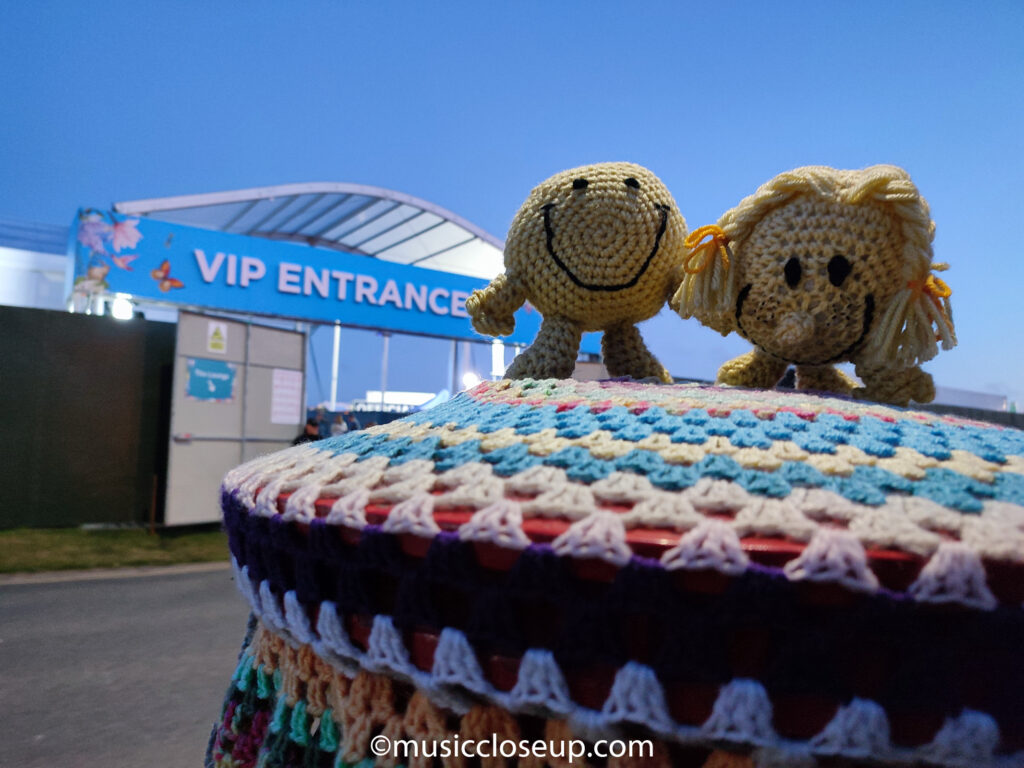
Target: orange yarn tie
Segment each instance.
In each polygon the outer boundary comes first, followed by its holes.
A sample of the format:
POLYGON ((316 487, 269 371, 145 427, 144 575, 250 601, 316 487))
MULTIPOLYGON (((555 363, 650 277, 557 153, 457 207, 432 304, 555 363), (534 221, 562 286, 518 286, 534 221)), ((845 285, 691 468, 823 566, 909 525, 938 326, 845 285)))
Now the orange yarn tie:
POLYGON ((922 292, 928 296, 935 303, 937 307, 940 306, 940 299, 945 299, 950 297, 952 293, 951 288, 941 279, 930 273, 924 281, 909 281, 907 287, 916 292, 922 292))
POLYGON ((690 274, 700 273, 712 265, 716 252, 720 254, 725 268, 729 268, 728 237, 722 229, 716 225, 706 225, 695 230, 684 241, 685 246, 692 249, 683 264, 684 271, 690 274), (692 262, 699 256, 701 260, 698 266, 691 266, 692 262), (711 238, 704 242, 700 242, 709 237, 711 238))

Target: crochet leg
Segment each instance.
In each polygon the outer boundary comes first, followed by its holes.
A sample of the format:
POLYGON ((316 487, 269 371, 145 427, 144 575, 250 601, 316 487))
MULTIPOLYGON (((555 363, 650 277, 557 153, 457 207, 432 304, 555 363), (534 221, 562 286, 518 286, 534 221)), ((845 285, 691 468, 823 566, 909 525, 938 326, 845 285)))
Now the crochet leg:
POLYGON ((611 376, 631 376, 636 379, 655 377, 666 383, 672 383, 673 379, 662 365, 646 346, 636 326, 631 324, 623 324, 605 330, 602 339, 602 352, 605 365, 611 376))
POLYGON ((902 369, 880 366, 858 365, 855 370, 866 386, 852 390, 855 398, 902 406, 907 406, 911 400, 920 403, 930 403, 936 395, 932 377, 917 366, 902 369))
POLYGON ((857 385, 855 381, 844 373, 831 365, 815 366, 801 366, 797 365, 797 390, 812 390, 842 394, 849 394, 857 385))
POLYGON ((563 379, 571 377, 577 357, 582 331, 575 322, 561 317, 548 317, 543 319, 540 330, 533 344, 516 358, 505 373, 505 378, 512 379, 531 378, 535 379, 554 378, 563 379))
POLYGON ((787 364, 769 357, 755 348, 749 352, 723 364, 718 372, 716 383, 755 388, 772 388, 779 381, 786 372, 787 364))

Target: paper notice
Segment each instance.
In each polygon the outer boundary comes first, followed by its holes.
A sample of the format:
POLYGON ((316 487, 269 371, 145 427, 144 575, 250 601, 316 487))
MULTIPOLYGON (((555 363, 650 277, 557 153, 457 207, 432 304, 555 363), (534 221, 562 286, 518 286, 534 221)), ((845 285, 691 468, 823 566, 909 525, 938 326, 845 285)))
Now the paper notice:
POLYGON ((271 424, 280 424, 299 425, 303 420, 302 416, 303 394, 303 376, 301 371, 275 368, 272 378, 271 413, 271 424))

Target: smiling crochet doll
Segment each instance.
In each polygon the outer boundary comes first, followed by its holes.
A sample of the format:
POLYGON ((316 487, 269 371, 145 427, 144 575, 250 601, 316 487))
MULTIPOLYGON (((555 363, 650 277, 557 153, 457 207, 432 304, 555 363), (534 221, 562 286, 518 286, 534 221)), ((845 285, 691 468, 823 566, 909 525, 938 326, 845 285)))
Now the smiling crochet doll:
POLYGON ((947 266, 931 262, 934 227, 928 206, 904 170, 885 164, 858 170, 839 170, 815 165, 781 173, 722 216, 718 224, 693 233, 704 241, 687 257, 682 284, 670 303, 683 318, 694 317, 725 335, 734 330, 754 344, 754 350, 722 365, 717 382, 759 388, 773 388, 791 364, 796 366, 798 388, 850 394, 858 398, 900 405, 930 402, 934 396, 933 379, 918 366, 938 354, 938 341, 947 350, 956 344, 946 283, 930 274, 947 266), (832 365, 839 362, 853 362, 862 387, 832 365))
POLYGON ((655 377, 669 384, 673 379, 645 345, 635 324, 656 314, 676 289, 688 229, 669 192, 655 175, 643 167, 628 163, 606 163, 575 168, 555 175, 535 188, 518 212, 509 231, 504 252, 505 272, 467 300, 466 307, 476 331, 493 336, 510 334, 514 328, 514 312, 527 300, 544 316, 537 339, 510 365, 505 378, 567 378, 572 375, 583 331, 603 331, 602 350, 605 364, 611 376, 655 377))

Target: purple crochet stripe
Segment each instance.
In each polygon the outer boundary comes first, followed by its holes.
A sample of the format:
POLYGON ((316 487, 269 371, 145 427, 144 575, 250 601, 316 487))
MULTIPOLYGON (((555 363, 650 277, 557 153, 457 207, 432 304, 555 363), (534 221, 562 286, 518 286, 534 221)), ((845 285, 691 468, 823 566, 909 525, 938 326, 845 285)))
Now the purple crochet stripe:
POLYGON ((435 537, 423 559, 403 554, 399 538, 367 525, 358 546, 344 545, 333 528, 318 519, 303 533, 289 523, 250 514, 236 496, 224 494, 225 518, 232 553, 257 585, 265 579, 278 597, 292 590, 309 611, 328 599, 345 615, 391 615, 399 630, 452 627, 461 630, 480 655, 520 656, 529 648, 549 648, 564 670, 606 664, 619 668, 632 659, 653 668, 661 680, 723 684, 737 677, 757 678, 771 694, 806 693, 847 701, 856 696, 875 700, 888 710, 939 712, 953 717, 965 707, 992 714, 1005 733, 1024 734, 1024 716, 1018 702, 1024 686, 1024 613, 1015 607, 983 611, 957 611, 954 622, 948 609, 918 604, 895 592, 851 596, 843 606, 807 603, 803 587, 788 580, 778 568, 755 565, 730 580, 722 593, 711 595, 681 590, 674 574, 649 558, 634 556, 609 583, 591 582, 574 575, 571 562, 543 543, 526 548, 508 572, 489 571, 477 563, 472 546, 448 531, 435 537), (857 669, 883 659, 887 665, 884 679, 861 680, 857 669), (739 639, 753 631, 766 638, 755 655, 739 639), (639 624, 648 628, 642 643, 632 634, 639 624))

